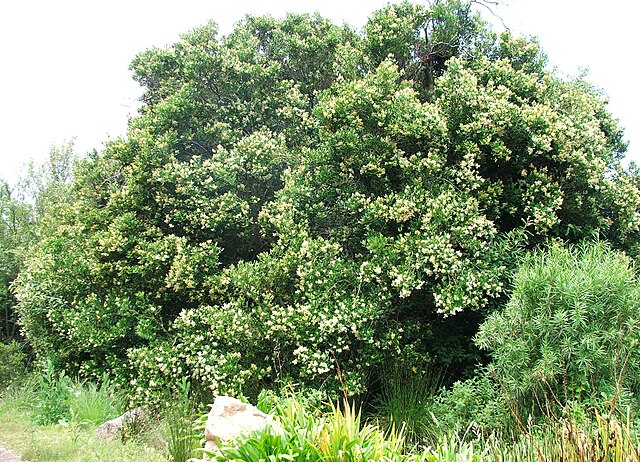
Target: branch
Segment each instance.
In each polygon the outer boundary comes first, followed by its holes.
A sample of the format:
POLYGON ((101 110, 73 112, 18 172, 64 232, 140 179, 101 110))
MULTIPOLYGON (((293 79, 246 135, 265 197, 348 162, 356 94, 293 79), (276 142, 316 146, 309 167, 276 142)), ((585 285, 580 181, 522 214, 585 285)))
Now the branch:
POLYGON ((493 7, 498 6, 501 2, 498 0, 471 0, 471 3, 481 6, 487 9, 491 14, 493 16, 499 20, 504 28, 508 31, 510 31, 510 29, 506 24, 503 19, 503 18, 493 11, 493 7))

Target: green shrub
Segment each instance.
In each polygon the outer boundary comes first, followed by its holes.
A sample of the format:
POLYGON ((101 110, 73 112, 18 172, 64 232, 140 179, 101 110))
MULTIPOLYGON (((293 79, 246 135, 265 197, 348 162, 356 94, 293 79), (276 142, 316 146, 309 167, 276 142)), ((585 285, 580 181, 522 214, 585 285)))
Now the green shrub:
POLYGON ((176 376, 187 376, 195 388, 208 388, 211 392, 255 397, 262 388, 278 389, 289 381, 325 391, 364 393, 384 361, 409 349, 457 370, 477 358, 469 340, 486 313, 502 303, 515 255, 525 246, 559 235, 575 241, 597 233, 628 249, 640 230, 640 195, 637 171, 623 172, 620 162, 625 145, 601 95, 582 80, 568 81, 544 70, 544 56, 535 42, 490 34, 471 12, 469 0, 431 2, 433 7, 392 6, 373 14, 363 34, 316 16, 292 15, 281 20, 253 17, 239 23, 228 37, 219 37, 213 22, 182 37, 177 44, 140 53, 131 64, 136 78, 145 88, 144 105, 126 135, 78 163, 62 205, 37 221, 49 224, 14 284, 22 329, 37 353, 72 373, 100 376, 106 369, 118 370, 114 379, 138 401, 159 401, 176 376), (443 43, 456 43, 444 56, 439 51, 443 43), (424 32, 432 34, 425 49, 424 32))
POLYGON ((470 428, 477 434, 487 436, 495 432, 509 432, 516 423, 513 420, 511 412, 503 395, 497 383, 488 376, 484 370, 479 370, 474 377, 463 381, 455 382, 451 388, 441 390, 439 394, 435 397, 433 406, 434 430, 441 435, 453 432, 464 433, 470 428))
POLYGON ((0 342, 0 389, 1 389, 22 378, 26 373, 26 357, 22 345, 15 340, 8 343, 0 342))
POLYGON ((586 405, 607 406, 628 399, 640 379, 640 357, 637 353, 640 343, 640 287, 629 258, 601 243, 566 248, 556 245, 545 251, 533 253, 517 272, 510 301, 503 312, 493 314, 481 327, 477 337, 477 344, 490 352, 492 357, 492 369, 508 397, 524 407, 525 412, 534 411, 560 415, 561 408, 573 401, 586 405))
POLYGON ((345 388, 351 394, 364 393, 371 370, 382 363, 384 354, 393 354, 399 347, 399 335, 382 322, 382 301, 372 301, 373 295, 353 293, 353 285, 358 276, 359 266, 344 260, 339 246, 323 239, 302 239, 285 249, 280 247, 253 263, 241 263, 225 271, 217 289, 224 303, 183 311, 173 324, 171 341, 130 351, 130 360, 140 373, 135 379, 137 397, 146 401, 154 401, 173 380, 176 374, 186 373, 195 387, 206 387, 215 394, 244 395, 254 399, 262 388, 279 389, 289 383, 299 383, 306 387, 338 392, 345 388))

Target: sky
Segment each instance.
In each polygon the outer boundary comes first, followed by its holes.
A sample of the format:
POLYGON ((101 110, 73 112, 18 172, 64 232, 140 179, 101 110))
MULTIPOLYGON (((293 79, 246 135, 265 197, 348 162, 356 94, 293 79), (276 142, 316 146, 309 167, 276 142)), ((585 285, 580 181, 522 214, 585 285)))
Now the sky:
MULTIPOLYGON (((372 11, 387 4, 388 0, 326 0, 319 2, 296 0, 234 0, 230 1, 208 0, 113 0, 102 2, 82 0, 7 0, 0 5, 0 177, 14 184, 29 161, 42 162, 47 158, 50 148, 74 137, 76 152, 82 153, 101 148, 106 141, 125 134, 129 117, 134 116, 142 90, 132 79, 128 66, 134 56, 145 49, 170 45, 179 39, 180 35, 212 19, 218 22, 221 34, 231 32, 234 23, 247 14, 270 14, 278 18, 289 12, 317 12, 337 23, 346 22, 357 28, 361 28, 372 11)), ((637 47, 640 43, 637 21, 640 16, 640 4, 630 0, 503 0, 494 10, 512 32, 538 36, 552 64, 563 75, 575 75, 582 69, 589 69, 588 79, 608 95, 610 110, 626 130, 626 139, 630 142, 628 158, 640 162, 640 95, 636 65, 637 47)), ((482 8, 483 16, 501 28, 501 23, 482 8)))

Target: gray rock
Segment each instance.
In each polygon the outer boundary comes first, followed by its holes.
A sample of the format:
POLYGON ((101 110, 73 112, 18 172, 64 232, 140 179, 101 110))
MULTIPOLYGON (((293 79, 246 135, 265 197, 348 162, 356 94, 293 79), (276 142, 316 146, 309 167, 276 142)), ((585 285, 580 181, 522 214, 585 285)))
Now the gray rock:
POLYGON ((121 438, 123 431, 127 425, 134 425, 144 419, 146 414, 143 408, 135 408, 126 412, 117 418, 110 420, 99 426, 96 430, 96 435, 98 439, 115 440, 121 438))

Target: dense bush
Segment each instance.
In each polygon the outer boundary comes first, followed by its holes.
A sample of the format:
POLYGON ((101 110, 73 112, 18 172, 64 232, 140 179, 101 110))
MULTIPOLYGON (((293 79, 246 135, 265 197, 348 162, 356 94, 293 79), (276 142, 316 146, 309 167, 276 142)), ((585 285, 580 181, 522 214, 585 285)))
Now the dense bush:
POLYGON ((492 434, 499 434, 511 437, 518 430, 516 417, 514 411, 499 385, 493 377, 489 375, 484 370, 477 372, 475 376, 463 381, 457 381, 450 387, 440 391, 427 411, 431 413, 434 419, 432 432, 441 435, 453 431, 463 434, 468 431, 473 431, 474 435, 480 434, 486 437, 492 434))
POLYGON ((26 356, 23 345, 16 341, 12 341, 8 343, 0 342, 0 390, 13 382, 18 381, 26 374, 26 356))
POLYGON ((455 376, 484 358, 470 340, 486 314, 502 305, 516 259, 530 247, 557 236, 572 242, 596 235, 632 252, 638 235, 640 198, 636 171, 624 172, 619 163, 626 146, 602 96, 581 79, 565 81, 545 69, 545 59, 534 40, 492 34, 466 1, 449 0, 426 7, 404 4, 386 7, 373 14, 362 34, 315 16, 291 15, 283 19, 247 17, 227 37, 217 37, 214 23, 187 33, 176 45, 140 53, 132 63, 135 78, 146 88, 140 115, 131 120, 128 134, 77 164, 73 185, 55 210, 15 284, 21 325, 38 355, 51 359, 56 367, 98 378, 108 369, 135 400, 154 400, 184 374, 197 389, 255 396, 261 388, 277 388, 292 381, 316 389, 361 393, 372 383, 390 358, 448 369, 455 376))
POLYGON ((628 403, 634 391, 638 390, 640 374, 640 359, 637 354, 640 340, 640 287, 629 258, 601 243, 570 248, 554 245, 549 250, 533 253, 519 269, 515 276, 511 298, 504 311, 492 314, 482 325, 477 337, 478 345, 489 350, 492 357, 492 370, 511 400, 545 413, 561 413, 558 409, 575 402, 608 409, 618 402, 628 403))

